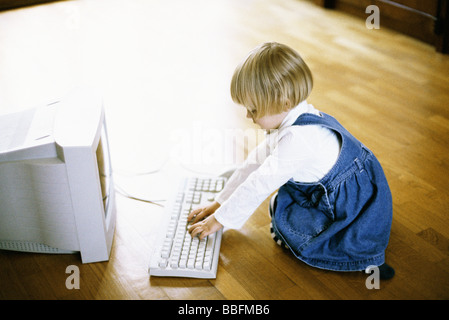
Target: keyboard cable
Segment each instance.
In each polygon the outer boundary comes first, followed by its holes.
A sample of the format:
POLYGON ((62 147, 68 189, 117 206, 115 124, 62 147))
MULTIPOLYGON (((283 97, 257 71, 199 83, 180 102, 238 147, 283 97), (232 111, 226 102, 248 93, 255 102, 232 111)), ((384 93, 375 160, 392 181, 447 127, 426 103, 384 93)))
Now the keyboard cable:
MULTIPOLYGON (((119 194, 129 199, 138 201, 163 207, 164 207, 164 205, 158 202, 164 202, 167 200, 149 200, 134 196, 127 192, 114 181, 114 190, 119 194)), ((164 165, 161 166, 161 167, 155 170, 139 173, 125 172, 121 171, 113 170, 113 175, 129 176, 133 177, 149 175, 154 174, 160 172, 160 171, 164 165)))

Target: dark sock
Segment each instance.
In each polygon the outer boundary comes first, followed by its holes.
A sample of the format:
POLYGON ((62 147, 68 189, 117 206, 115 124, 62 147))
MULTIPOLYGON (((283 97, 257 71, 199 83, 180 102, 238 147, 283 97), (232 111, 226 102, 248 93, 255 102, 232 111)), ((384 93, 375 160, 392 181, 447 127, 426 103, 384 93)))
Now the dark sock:
POLYGON ((379 267, 380 279, 383 280, 388 280, 394 277, 395 273, 394 269, 390 266, 387 264, 385 263, 380 266, 379 267))

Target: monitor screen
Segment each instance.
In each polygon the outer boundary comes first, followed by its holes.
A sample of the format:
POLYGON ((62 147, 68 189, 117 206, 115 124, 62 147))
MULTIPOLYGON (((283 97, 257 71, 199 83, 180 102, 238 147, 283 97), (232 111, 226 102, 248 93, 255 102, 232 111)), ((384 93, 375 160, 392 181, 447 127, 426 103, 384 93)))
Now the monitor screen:
POLYGON ((107 216, 108 210, 109 199, 110 191, 111 174, 112 174, 111 170, 109 148, 108 143, 106 125, 104 121, 100 138, 96 152, 96 155, 99 173, 101 188, 105 216, 107 216))

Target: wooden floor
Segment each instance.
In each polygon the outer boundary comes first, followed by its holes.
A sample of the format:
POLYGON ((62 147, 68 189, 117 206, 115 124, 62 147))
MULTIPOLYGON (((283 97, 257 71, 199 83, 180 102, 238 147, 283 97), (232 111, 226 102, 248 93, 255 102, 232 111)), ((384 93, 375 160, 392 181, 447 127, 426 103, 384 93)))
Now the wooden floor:
POLYGON ((97 0, 93 1, 67 1, 0 13, 0 113, 21 110, 63 95, 73 87, 81 84, 95 87, 104 95, 116 184, 135 196, 154 200, 166 198, 176 174, 213 173, 240 162, 259 139, 259 133, 229 97, 229 83, 234 67, 258 43, 274 40, 288 44, 300 52, 314 73, 315 87, 309 101, 323 111, 333 115, 377 155, 384 168, 393 194, 394 216, 389 246, 386 253, 388 263, 396 268, 396 277, 381 284, 380 289, 366 289, 366 274, 329 272, 309 267, 275 244, 269 234, 268 202, 264 202, 242 229, 224 231, 217 277, 213 280, 166 278, 150 278, 147 269, 151 251, 163 211, 160 207, 117 196, 117 225, 110 261, 83 265, 78 255, 45 255, 1 251, 0 256, 0 299, 419 299, 449 299, 449 57, 436 53, 431 46, 384 28, 370 30, 365 27, 365 21, 340 13, 319 8, 311 2, 297 0, 223 1, 191 0, 142 1, 97 0), (80 271, 80 289, 66 289, 66 266, 77 265, 80 271), (149 171, 157 173, 140 176, 132 175, 149 171))

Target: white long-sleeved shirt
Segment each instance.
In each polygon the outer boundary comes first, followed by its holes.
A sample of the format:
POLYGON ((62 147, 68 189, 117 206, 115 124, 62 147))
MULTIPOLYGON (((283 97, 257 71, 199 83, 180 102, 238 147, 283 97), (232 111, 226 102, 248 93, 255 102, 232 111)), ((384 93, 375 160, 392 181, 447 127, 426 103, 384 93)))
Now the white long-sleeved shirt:
POLYGON ((266 139, 251 152, 245 161, 233 174, 228 181, 225 187, 215 200, 222 205, 215 213, 215 217, 224 227, 237 229, 241 227, 264 200, 291 178, 299 182, 314 182, 318 181, 327 174, 336 162, 339 155, 341 143, 337 134, 331 130, 322 126, 316 125, 291 126, 302 113, 309 113, 320 115, 319 111, 305 101, 303 101, 288 113, 277 130, 267 135, 266 139))

